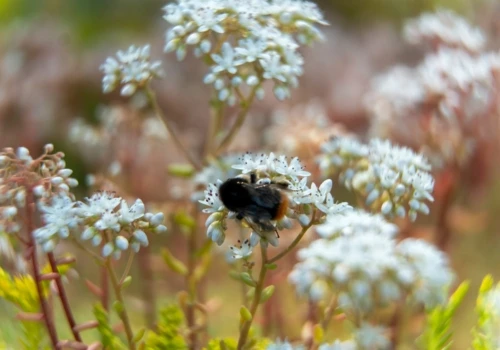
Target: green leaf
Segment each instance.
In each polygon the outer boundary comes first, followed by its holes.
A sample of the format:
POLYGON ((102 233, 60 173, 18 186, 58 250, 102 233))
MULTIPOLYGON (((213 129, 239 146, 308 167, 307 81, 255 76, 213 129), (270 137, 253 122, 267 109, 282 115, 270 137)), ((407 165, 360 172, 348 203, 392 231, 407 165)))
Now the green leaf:
POLYGON ((251 287, 256 287, 257 283, 253 280, 252 276, 247 272, 241 272, 239 275, 239 279, 247 285, 251 287))
POLYGON ((173 222, 181 228, 189 232, 193 230, 196 226, 196 220, 190 215, 184 211, 177 211, 173 216, 173 222))
POLYGON ((191 178, 193 175, 195 171, 194 167, 192 165, 184 163, 173 163, 175 164, 170 164, 167 169, 169 174, 177 177, 184 178, 191 178))
POLYGON ((252 315, 249 309, 244 306, 241 306, 240 311, 241 320, 244 321, 250 321, 252 319, 252 315))
POLYGON ((270 299, 273 294, 275 290, 275 286, 273 285, 271 285, 267 287, 262 291, 259 303, 263 303, 270 299))
POLYGON ((452 319, 458 307, 462 302, 469 288, 469 282, 463 282, 450 297, 446 305, 440 305, 427 312, 426 326, 422 335, 419 339, 419 344, 422 349, 431 350, 441 350, 450 348, 452 343, 452 336, 453 334, 451 329, 452 319))
POLYGON ((109 317, 107 313, 104 309, 101 304, 95 304, 93 312, 98 324, 97 330, 100 336, 100 340, 102 344, 104 349, 115 350, 123 350, 128 348, 124 344, 116 335, 115 331, 113 331, 109 322, 109 317))
POLYGON ((272 264, 267 264, 265 265, 266 269, 270 270, 274 270, 276 269, 278 265, 275 263, 270 263, 272 264))
POLYGON ((187 275, 188 270, 186 266, 179 260, 175 258, 167 248, 162 249, 162 256, 164 260, 167 265, 171 270, 180 274, 184 276, 187 275))
POLYGON ((478 317, 476 325, 472 330, 473 339, 472 344, 472 348, 475 350, 490 350, 496 348, 496 344, 498 340, 498 329, 500 329, 500 320, 496 313, 496 308, 492 307, 492 300, 498 300, 500 297, 500 283, 494 285, 494 281, 491 275, 487 275, 483 280, 481 285, 476 303, 476 312, 478 317))
POLYGON ((184 350, 188 349, 187 343, 181 333, 181 329, 184 325, 184 317, 182 312, 178 306, 173 304, 161 309, 156 331, 149 331, 147 334, 144 348, 150 350, 184 350))

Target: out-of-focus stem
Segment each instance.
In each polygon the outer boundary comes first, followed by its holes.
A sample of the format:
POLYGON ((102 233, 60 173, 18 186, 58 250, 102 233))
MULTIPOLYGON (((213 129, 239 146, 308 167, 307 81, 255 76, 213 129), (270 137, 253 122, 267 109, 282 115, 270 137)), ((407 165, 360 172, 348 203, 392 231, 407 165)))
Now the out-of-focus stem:
POLYGON ((447 251, 448 247, 451 237, 451 232, 450 228, 448 224, 448 217, 458 185, 458 176, 453 172, 458 170, 450 169, 443 175, 449 177, 448 181, 443 184, 445 187, 441 198, 437 221, 437 234, 436 243, 439 248, 443 251, 447 251))
POLYGON ((58 290, 58 294, 61 301, 66 318, 71 329, 73 335, 76 341, 82 342, 81 337, 77 329, 74 329, 77 325, 74 318, 62 281, 60 273, 59 273, 55 258, 53 253, 47 253, 49 263, 53 272, 57 273, 57 276, 55 280, 58 290))
POLYGON ((108 271, 106 266, 102 266, 101 271, 101 292, 102 290, 101 299, 101 303, 105 311, 109 311, 109 286, 108 279, 109 279, 108 275, 108 271))
MULTIPOLYGON (((194 273, 196 266, 197 261, 196 257, 197 243, 197 232, 196 227, 190 232, 188 239, 187 246, 188 261, 187 266, 188 272, 186 276, 186 282, 188 297, 186 316, 187 325, 190 330, 193 330, 196 326, 196 321, 195 316, 197 292, 196 286, 196 282, 194 278, 194 273)), ((198 346, 198 337, 197 332, 193 331, 189 333, 190 349, 196 350, 198 346)))
POLYGON ((150 260, 151 252, 149 246, 147 247, 142 247, 138 254, 138 262, 141 273, 142 282, 141 285, 142 298, 145 302, 144 313, 146 320, 147 327, 153 329, 156 322, 156 300, 155 289, 153 283, 153 273, 150 260))
POLYGON ((216 139, 218 134, 221 129, 224 118, 224 106, 222 102, 217 100, 217 97, 213 97, 215 101, 210 104, 212 105, 211 112, 211 116, 207 136, 205 148, 205 162, 210 154, 211 155, 214 150, 216 139))
POLYGON ((337 299, 336 295, 333 295, 328 305, 325 310, 324 316, 321 322, 321 328, 326 332, 327 327, 333 316, 337 303, 337 299))
POLYGON ((241 108, 236 118, 236 120, 232 127, 229 130, 223 140, 222 140, 215 153, 218 154, 226 148, 232 141, 242 126, 248 114, 249 109, 251 106, 255 97, 256 92, 258 87, 254 87, 250 93, 249 97, 245 100, 241 101, 241 108))
POLYGON ((107 258, 105 263, 115 295, 116 299, 120 304, 120 309, 118 310, 118 314, 123 323, 129 347, 130 350, 135 350, 136 348, 133 338, 134 338, 132 329, 126 308, 126 306, 122 295, 121 286, 120 287, 119 282, 111 263, 111 258, 107 258))
POLYGON ((186 159, 195 169, 200 170, 201 168, 200 164, 199 164, 185 147, 170 124, 167 120, 159 106, 156 96, 154 92, 150 87, 146 87, 145 90, 147 96, 152 106, 156 116, 162 123, 165 127, 178 149, 182 152, 186 159))
POLYGON ((261 245, 261 252, 262 260, 260 269, 259 276, 255 289, 255 291, 250 309, 251 316, 252 316, 250 320, 244 322, 243 326, 241 327, 240 334, 238 341, 237 350, 242 350, 247 341, 248 334, 257 311, 264 285, 267 269, 266 265, 268 264, 267 255, 267 249, 261 245))
POLYGON ((33 193, 31 188, 28 188, 26 196, 26 234, 29 244, 28 248, 30 251, 30 258, 33 272, 33 276, 37 290, 37 291, 44 320, 53 349, 58 349, 58 338, 56 329, 52 319, 48 304, 43 291, 40 278, 41 274, 37 254, 37 248, 35 240, 32 233, 35 229, 33 219, 35 202, 33 193))

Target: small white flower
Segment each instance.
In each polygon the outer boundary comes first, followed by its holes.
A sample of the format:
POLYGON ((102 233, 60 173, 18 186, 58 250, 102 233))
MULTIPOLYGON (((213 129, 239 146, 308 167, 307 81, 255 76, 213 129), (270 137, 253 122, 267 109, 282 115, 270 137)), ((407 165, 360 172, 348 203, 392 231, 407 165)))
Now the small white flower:
POLYGON ((209 208, 202 209, 204 213, 212 213, 217 212, 223 210, 224 206, 222 202, 219 197, 219 187, 222 182, 220 181, 216 184, 209 184, 207 188, 204 192, 205 198, 199 201, 200 203, 209 207, 209 208))
MULTIPOLYGON (((42 220, 45 225, 33 231, 33 235, 38 243, 43 244, 58 238, 68 238, 71 229, 76 228, 81 221, 77 214, 79 212, 75 208, 75 203, 70 197, 63 195, 58 195, 53 197, 52 198, 50 204, 39 203, 38 208, 41 214, 42 220)), ((54 244, 50 246, 56 246, 54 244)))
POLYGON ((225 42, 222 46, 221 55, 217 54, 212 54, 211 56, 214 61, 217 64, 211 68, 214 73, 219 73, 225 71, 229 72, 231 74, 235 74, 237 70, 236 67, 243 62, 235 60, 234 50, 229 42, 225 42))
POLYGON ((248 239, 242 243, 238 246, 231 246, 230 248, 234 259, 245 259, 252 255, 253 251, 253 248, 248 239))
POLYGON ((267 48, 268 44, 264 40, 257 38, 256 39, 252 38, 241 40, 239 42, 239 46, 235 48, 236 53, 240 56, 247 62, 253 62, 263 57, 263 54, 267 48))
POLYGON ((129 96, 135 93, 136 89, 142 87, 155 77, 161 77, 163 74, 160 61, 150 62, 150 45, 140 47, 130 46, 127 51, 118 51, 116 55, 117 59, 112 57, 108 57, 105 62, 100 68, 104 72, 103 83, 103 91, 106 93, 113 91, 119 84, 123 84, 121 95, 129 96))
POLYGON ((129 208, 125 200, 122 200, 120 204, 120 209, 118 213, 118 221, 122 224, 127 225, 140 218, 144 216, 145 208, 144 204, 141 199, 137 199, 135 203, 129 208))

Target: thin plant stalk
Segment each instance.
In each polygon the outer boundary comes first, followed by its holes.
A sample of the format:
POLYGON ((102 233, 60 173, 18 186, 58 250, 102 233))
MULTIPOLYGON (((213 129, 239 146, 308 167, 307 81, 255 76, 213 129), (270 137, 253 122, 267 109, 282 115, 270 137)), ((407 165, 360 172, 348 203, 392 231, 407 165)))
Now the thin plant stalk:
POLYGON ((133 332, 131 326, 129 317, 125 307, 125 304, 120 284, 111 263, 111 258, 108 257, 105 264, 110 278, 111 285, 114 291, 116 299, 120 305, 119 306, 117 312, 119 316, 123 323, 129 348, 129 349, 134 350, 136 349, 133 332))
POLYGON ((37 255, 37 248, 35 240, 32 233, 35 228, 33 220, 35 203, 32 188, 27 189, 26 206, 26 235, 29 243, 28 247, 30 254, 30 259, 32 267, 33 276, 37 290, 37 293, 39 297, 40 305, 42 311, 44 322, 46 326, 53 349, 58 349, 58 338, 56 328, 50 313, 49 306, 45 297, 42 285, 40 268, 37 255))
MULTIPOLYGON (((195 316, 197 293, 197 287, 194 274, 197 263, 196 250, 197 252, 197 228, 196 224, 189 234, 187 248, 188 259, 187 268, 186 282, 188 298, 186 313, 186 319, 187 325, 190 330, 194 330, 196 327, 196 321, 195 316)), ((198 339, 197 332, 191 331, 189 334, 190 349, 196 350, 198 347, 198 339)), ((194 211, 194 216, 196 217, 198 213, 195 206, 194 211)))
POLYGON ((261 295, 264 287, 265 277, 266 277, 268 260, 267 259, 267 248, 261 245, 261 254, 262 260, 258 280, 255 288, 255 292, 252 301, 250 309, 251 316, 250 320, 245 321, 241 328, 237 348, 238 350, 242 350, 247 341, 248 335, 250 329, 256 314, 260 300, 261 295))
POLYGON ((249 109, 251 106, 255 97, 257 89, 255 86, 250 93, 248 98, 241 101, 241 109, 236 118, 236 120, 233 125, 229 130, 219 145, 216 150, 216 155, 223 151, 232 141, 242 126, 248 114, 249 109))
POLYGON ((60 273, 59 273, 55 258, 53 253, 48 253, 47 255, 52 271, 58 274, 57 278, 55 280, 56 285, 58 290, 58 294, 62 304, 64 312, 72 333, 76 341, 82 342, 82 339, 76 327, 77 325, 70 306, 68 298, 63 285, 60 273))
POLYGON ((245 322, 241 328, 237 349, 239 350, 243 349, 248 337, 248 333, 250 329, 260 301, 261 294, 264 288, 264 284, 268 265, 274 263, 283 257, 295 248, 308 230, 314 223, 315 212, 314 210, 309 224, 303 228, 291 244, 280 253, 271 259, 268 259, 267 254, 267 249, 261 245, 261 250, 262 262, 257 283, 255 289, 254 296, 250 307, 251 319, 245 322))
POLYGON ((157 100, 156 95, 152 89, 149 86, 145 88, 145 92, 158 120, 160 120, 168 132, 174 142, 186 159, 195 169, 200 170, 201 167, 198 161, 194 158, 183 144, 170 124, 167 120, 160 107, 157 100))
POLYGON ((145 247, 142 247, 138 254, 138 262, 142 280, 141 289, 142 297, 145 303, 144 308, 144 313, 147 325, 149 329, 154 329, 156 322, 156 298, 153 277, 153 271, 151 265, 151 251, 149 246, 145 247))
POLYGON ((309 224, 307 226, 303 227, 299 234, 296 237, 288 247, 274 257, 268 260, 268 264, 274 263, 283 257, 296 247, 305 234, 308 230, 313 224, 315 215, 314 211, 313 214, 309 224))

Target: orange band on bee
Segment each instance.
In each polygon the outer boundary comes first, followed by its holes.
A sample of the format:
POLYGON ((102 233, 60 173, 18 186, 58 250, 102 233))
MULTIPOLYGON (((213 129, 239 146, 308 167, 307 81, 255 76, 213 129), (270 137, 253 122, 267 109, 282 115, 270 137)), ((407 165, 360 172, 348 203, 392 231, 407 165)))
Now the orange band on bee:
POLYGON ((279 220, 283 218, 286 214, 288 208, 289 200, 287 195, 281 194, 282 198, 275 216, 274 220, 279 220))

